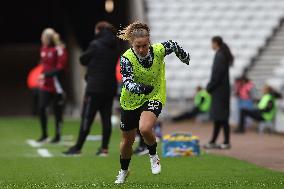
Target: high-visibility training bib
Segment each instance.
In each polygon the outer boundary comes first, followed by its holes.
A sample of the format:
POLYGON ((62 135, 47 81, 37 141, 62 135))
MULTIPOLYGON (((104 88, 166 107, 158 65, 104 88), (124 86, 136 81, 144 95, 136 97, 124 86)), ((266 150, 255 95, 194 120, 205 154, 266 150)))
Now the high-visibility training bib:
POLYGON ((133 110, 138 108, 143 105, 146 101, 151 100, 155 100, 160 101, 164 106, 166 102, 166 91, 165 70, 165 66, 164 62, 165 50, 164 46, 160 43, 152 45, 154 57, 152 66, 148 68, 143 67, 139 62, 137 57, 132 49, 128 49, 123 55, 125 57, 129 60, 132 66, 133 70, 134 82, 137 83, 153 86, 154 88, 152 92, 148 95, 140 94, 135 94, 130 92, 123 86, 120 99, 120 103, 123 110, 133 110))
POLYGON ((276 112, 275 100, 273 96, 271 94, 267 94, 263 96, 258 104, 258 109, 262 110, 266 108, 267 107, 270 100, 272 100, 273 104, 273 108, 268 112, 263 112, 262 114, 262 118, 263 116, 264 120, 269 121, 273 120, 275 116, 276 112))
POLYGON ((194 98, 194 102, 195 106, 197 106, 201 112, 208 112, 210 108, 211 104, 211 96, 206 90, 202 90, 200 91, 196 94, 194 98), (203 96, 204 100, 203 103, 200 104, 202 98, 203 96))

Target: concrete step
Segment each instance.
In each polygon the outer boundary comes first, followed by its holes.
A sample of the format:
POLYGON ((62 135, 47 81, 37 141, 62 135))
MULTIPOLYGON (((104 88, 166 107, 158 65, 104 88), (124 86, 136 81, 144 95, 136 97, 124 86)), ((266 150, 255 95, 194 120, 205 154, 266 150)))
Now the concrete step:
POLYGON ((254 66, 259 65, 269 64, 270 65, 273 67, 277 66, 279 64, 280 60, 274 61, 260 60, 255 60, 257 61, 254 66))
POLYGON ((264 45, 263 51, 261 51, 259 56, 256 58, 254 66, 249 70, 248 75, 248 77, 252 79, 255 83, 261 85, 265 84, 266 81, 274 75, 274 71, 279 65, 281 59, 284 55, 284 23, 275 34, 271 39, 265 47, 264 45))
POLYGON ((268 76, 264 76, 253 74, 248 74, 248 77, 254 80, 265 80, 270 77, 268 76))
POLYGON ((261 89, 264 84, 266 83, 267 79, 254 79, 250 78, 254 83, 257 89, 261 89))
POLYGON ((275 68, 270 67, 272 68, 269 68, 265 67, 267 68, 263 67, 254 67, 253 71, 252 69, 250 73, 254 73, 257 72, 255 73, 268 74, 272 74, 274 69, 275 68))
POLYGON ((261 55, 263 56, 259 58, 270 59, 276 59, 274 60, 281 58, 279 57, 283 57, 284 55, 284 51, 275 51, 269 50, 265 52, 266 53, 261 55))
POLYGON ((251 72, 248 74, 252 77, 263 78, 268 78, 272 76, 273 74, 274 76, 272 69, 271 72, 264 72, 259 70, 255 70, 257 71, 251 72))
POLYGON ((260 82, 265 83, 265 81, 266 81, 270 78, 272 77, 266 76, 262 76, 248 75, 249 78, 254 81, 260 81, 258 82, 262 83, 260 82))
POLYGON ((273 66, 279 64, 280 61, 282 57, 278 57, 277 59, 263 58, 257 59, 257 64, 271 64, 273 66))
POLYGON ((256 83, 258 82, 261 83, 265 83, 265 81, 268 81, 266 80, 270 78, 268 77, 259 78, 253 77, 249 75, 248 77, 253 81, 256 83))
MULTIPOLYGON (((281 28, 277 33, 277 35, 282 35, 280 36, 284 35, 284 28, 281 28)), ((283 26, 282 25, 282 27, 283 27, 283 26)))
POLYGON ((266 46, 266 47, 264 51, 262 51, 262 53, 266 53, 266 51, 283 51, 284 49, 284 45, 279 46, 281 45, 270 45, 266 46))
POLYGON ((281 51, 279 50, 284 51, 284 44, 281 46, 267 46, 269 47, 268 50, 274 50, 279 51, 277 50, 281 51))
POLYGON ((250 74, 254 76, 258 76, 263 77, 274 75, 274 70, 264 70, 259 69, 255 70, 249 73, 250 74))
POLYGON ((259 56, 259 61, 260 59, 267 60, 276 60, 283 56, 284 52, 280 53, 275 53, 275 51, 270 51, 270 54, 269 51, 267 51, 259 56))
POLYGON ((271 64, 258 64, 256 65, 255 65, 254 69, 262 69, 260 70, 267 69, 268 70, 273 69, 278 66, 280 65, 278 63, 276 66, 276 64, 272 66, 271 64))
POLYGON ((276 46, 274 47, 279 47, 280 48, 284 46, 284 41, 276 41, 272 42, 268 44, 267 43, 267 48, 273 47, 276 46))
POLYGON ((272 43, 267 44, 266 49, 283 49, 284 47, 284 41, 281 43, 275 42, 274 44, 272 43))
POLYGON ((269 42, 269 45, 274 45, 283 46, 283 41, 281 40, 273 40, 269 42))
MULTIPOLYGON (((268 60, 268 59, 271 60, 276 60, 280 58, 278 57, 282 55, 265 53, 267 52, 266 50, 266 52, 260 55, 259 58, 259 59, 268 60)), ((284 55, 284 52, 283 53, 284 55)))
POLYGON ((270 53, 277 54, 281 54, 282 53, 283 55, 284 49, 284 45, 283 47, 277 46, 270 46, 268 49, 263 51, 263 54, 272 54, 270 53))
POLYGON ((250 72, 249 71, 249 75, 259 77, 271 77, 272 74, 273 76, 273 70, 254 70, 250 72))
POLYGON ((284 41, 284 35, 276 35, 278 36, 274 36, 276 37, 271 40, 273 41, 284 41))

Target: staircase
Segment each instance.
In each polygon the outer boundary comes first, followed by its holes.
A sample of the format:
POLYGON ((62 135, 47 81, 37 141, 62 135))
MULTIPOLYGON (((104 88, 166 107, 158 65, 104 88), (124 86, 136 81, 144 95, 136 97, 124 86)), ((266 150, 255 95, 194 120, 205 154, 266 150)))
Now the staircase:
POLYGON ((279 28, 275 31, 274 35, 269 39, 266 46, 261 50, 260 54, 256 57, 252 67, 248 69, 248 77, 253 80, 259 90, 267 81, 269 79, 274 75, 274 70, 276 70, 280 63, 280 59, 284 57, 284 21, 282 21, 279 28))

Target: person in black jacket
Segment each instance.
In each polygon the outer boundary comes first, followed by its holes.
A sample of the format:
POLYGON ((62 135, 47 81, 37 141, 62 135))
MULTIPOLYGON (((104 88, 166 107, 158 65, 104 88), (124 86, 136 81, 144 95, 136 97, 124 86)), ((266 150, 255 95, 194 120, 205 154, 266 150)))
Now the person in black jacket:
POLYGON ((97 111, 100 112, 102 123, 102 144, 97 153, 100 156, 108 156, 108 146, 111 134, 111 117, 113 100, 116 94, 117 88, 117 83, 115 75, 115 69, 119 54, 114 27, 109 23, 101 20, 95 27, 95 39, 90 44, 87 50, 81 55, 80 60, 81 64, 87 67, 86 80, 87 84, 85 92, 83 107, 81 124, 77 143, 66 152, 63 152, 67 155, 79 154, 86 138, 90 131, 90 129, 97 111))
POLYGON ((222 38, 218 36, 212 37, 212 47, 216 52, 213 64, 211 77, 209 82, 207 86, 207 91, 211 94, 212 98, 212 102, 210 112, 210 117, 214 122, 214 127, 213 134, 212 138, 210 142, 203 147, 208 148, 214 148, 227 149, 231 147, 230 142, 230 128, 229 124, 230 104, 230 91, 229 72, 229 68, 233 63, 233 56, 227 44, 223 42, 222 38), (216 141, 222 126, 224 129, 224 135, 225 139, 223 144, 217 145, 216 141))

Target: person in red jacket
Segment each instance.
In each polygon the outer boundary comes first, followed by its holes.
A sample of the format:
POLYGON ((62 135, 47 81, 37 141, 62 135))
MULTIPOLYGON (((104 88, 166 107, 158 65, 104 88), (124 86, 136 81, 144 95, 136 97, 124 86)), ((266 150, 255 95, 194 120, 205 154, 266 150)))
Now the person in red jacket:
POLYGON ((57 119, 58 123, 56 123, 56 135, 53 141, 51 141, 55 143, 60 141, 60 135, 62 126, 61 126, 63 121, 62 118, 65 102, 65 93, 63 87, 63 82, 64 74, 66 70, 68 59, 68 53, 66 47, 64 43, 61 39, 59 33, 54 32, 53 39, 57 51, 58 61, 58 62, 56 66, 56 69, 54 69, 53 74, 54 83, 56 92, 56 96, 54 106, 54 110, 57 115, 58 115, 59 119, 57 119))
MULTIPOLYGON (((57 33, 55 32, 53 36, 53 40, 55 44, 56 50, 57 50, 58 60, 57 69, 54 71, 57 71, 57 73, 61 73, 66 69, 68 60, 68 53, 66 47, 64 43, 61 39, 59 33, 57 33)), ((61 75, 58 76, 58 74, 57 75, 57 77, 60 77, 61 75)), ((59 91, 57 91, 60 93, 63 93, 59 91)))
POLYGON ((40 64, 42 64, 43 68, 42 74, 39 77, 40 84, 39 87, 40 91, 39 96, 39 111, 40 119, 42 134, 38 141, 39 142, 44 142, 48 139, 47 126, 47 108, 52 101, 53 105, 55 117, 56 133, 54 137, 51 142, 56 143, 60 141, 62 125, 63 121, 63 106, 64 102, 63 93, 64 95, 63 89, 59 81, 59 77, 63 70, 66 64, 67 57, 63 56, 63 51, 60 55, 59 45, 56 45, 56 40, 53 39, 56 34, 54 30, 50 28, 46 28, 43 32, 41 37, 42 45, 40 52, 40 64))

